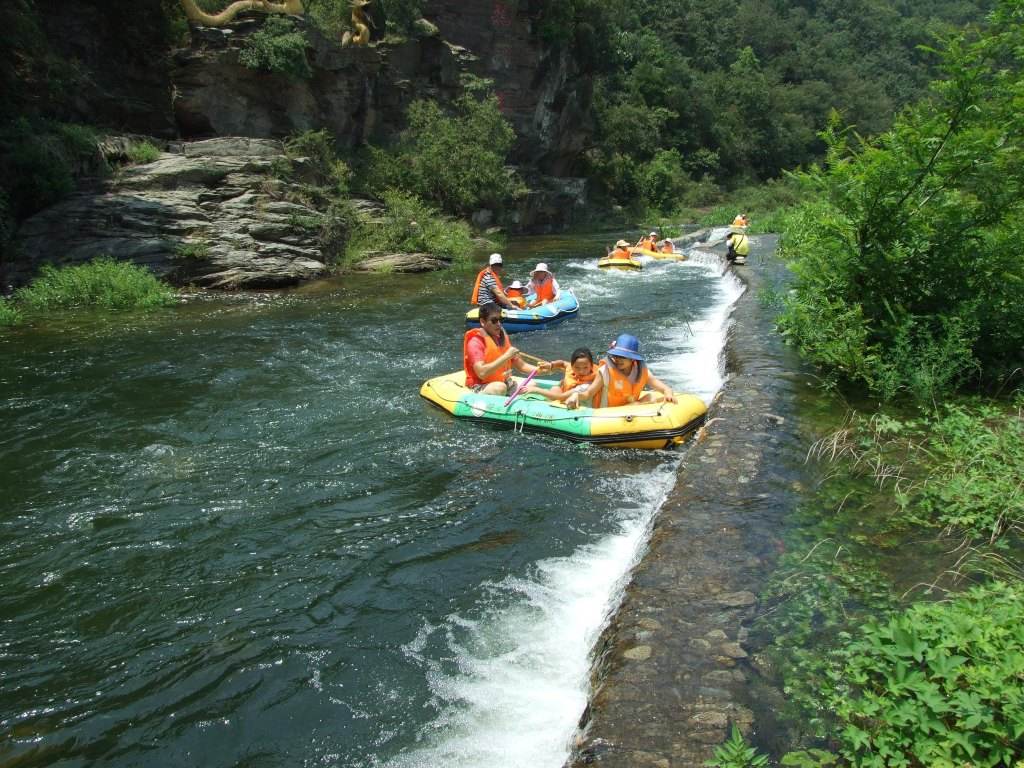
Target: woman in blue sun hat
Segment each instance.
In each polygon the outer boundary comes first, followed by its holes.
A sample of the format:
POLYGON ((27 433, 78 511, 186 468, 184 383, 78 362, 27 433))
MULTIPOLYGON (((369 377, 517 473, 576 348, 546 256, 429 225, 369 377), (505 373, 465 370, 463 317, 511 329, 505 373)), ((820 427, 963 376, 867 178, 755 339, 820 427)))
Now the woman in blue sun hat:
POLYGON ((672 403, 676 402, 673 391, 650 371, 640 351, 639 340, 631 334, 623 333, 613 342, 606 355, 607 364, 597 369, 599 374, 584 392, 575 392, 564 402, 569 409, 578 407, 580 400, 591 400, 593 407, 609 407, 626 405, 636 402, 643 402, 649 397, 644 391, 646 387, 662 393, 666 401, 672 403))

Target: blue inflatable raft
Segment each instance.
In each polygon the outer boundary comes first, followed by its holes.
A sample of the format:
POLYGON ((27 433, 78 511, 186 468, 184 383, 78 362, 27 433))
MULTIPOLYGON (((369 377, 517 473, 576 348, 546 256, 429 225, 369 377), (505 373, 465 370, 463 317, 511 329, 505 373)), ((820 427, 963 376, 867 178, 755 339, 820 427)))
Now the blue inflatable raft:
MULTIPOLYGON (((571 289, 563 289, 556 300, 530 309, 514 310, 502 309, 502 325, 506 332, 513 333, 545 329, 578 315, 579 311, 579 303, 571 289)), ((466 313, 466 328, 479 327, 479 308, 475 308, 466 313)))

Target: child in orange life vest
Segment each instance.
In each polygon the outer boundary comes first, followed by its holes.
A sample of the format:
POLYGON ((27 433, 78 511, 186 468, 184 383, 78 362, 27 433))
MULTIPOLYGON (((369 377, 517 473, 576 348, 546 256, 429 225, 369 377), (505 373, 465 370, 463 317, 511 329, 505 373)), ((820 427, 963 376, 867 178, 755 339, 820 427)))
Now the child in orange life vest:
POLYGON ((526 303, 522 283, 518 280, 514 280, 505 292, 507 298, 518 308, 524 308, 526 303))
POLYGON ((546 263, 538 263, 535 269, 531 271, 531 280, 528 287, 528 292, 535 298, 527 304, 528 308, 555 301, 560 292, 560 287, 548 267, 546 263))
POLYGON ((574 392, 584 392, 597 375, 598 368, 590 348, 579 348, 574 350, 568 363, 563 360, 556 360, 551 362, 551 368, 560 368, 565 371, 562 382, 554 387, 547 388, 532 384, 527 387, 527 392, 539 394, 551 400, 564 401, 574 392))
POLYGON ((468 330, 464 335, 463 346, 463 356, 467 387, 482 394, 506 395, 511 387, 511 374, 512 368, 525 375, 535 371, 542 374, 550 371, 550 364, 544 362, 535 367, 524 362, 519 356, 517 347, 512 346, 501 324, 501 309, 496 303, 490 302, 480 307, 479 314, 481 327, 468 330))
POLYGON ((664 395, 665 402, 676 403, 672 390, 649 371, 640 352, 638 339, 630 334, 620 334, 607 353, 607 364, 598 368, 598 374, 584 392, 572 392, 564 402, 569 409, 577 408, 581 399, 591 400, 594 407, 611 407, 646 401, 648 397, 644 390, 648 386, 664 395))

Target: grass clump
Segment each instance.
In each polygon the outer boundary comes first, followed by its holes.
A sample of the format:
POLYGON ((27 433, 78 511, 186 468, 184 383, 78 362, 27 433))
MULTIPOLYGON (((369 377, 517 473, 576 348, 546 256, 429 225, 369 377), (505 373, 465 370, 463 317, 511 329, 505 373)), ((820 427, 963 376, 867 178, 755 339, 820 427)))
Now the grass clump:
POLYGON ((459 263, 467 261, 473 249, 472 236, 468 224, 445 216, 412 194, 393 189, 384 192, 385 214, 381 223, 361 223, 350 241, 345 261, 352 263, 370 252, 427 253, 459 263))
POLYGON ((15 300, 25 308, 36 312, 83 307, 93 307, 109 310, 144 309, 173 304, 176 300, 174 291, 155 277, 147 270, 132 264, 114 261, 111 257, 100 257, 88 263, 59 269, 49 265, 44 266, 38 279, 15 293, 15 300))
POLYGON ((131 144, 126 150, 126 154, 129 162, 135 165, 145 164, 153 162, 159 158, 161 153, 160 149, 148 141, 143 141, 131 144))
POLYGON ((7 327, 19 324, 23 319, 23 315, 11 301, 6 299, 0 299, 0 327, 7 327))

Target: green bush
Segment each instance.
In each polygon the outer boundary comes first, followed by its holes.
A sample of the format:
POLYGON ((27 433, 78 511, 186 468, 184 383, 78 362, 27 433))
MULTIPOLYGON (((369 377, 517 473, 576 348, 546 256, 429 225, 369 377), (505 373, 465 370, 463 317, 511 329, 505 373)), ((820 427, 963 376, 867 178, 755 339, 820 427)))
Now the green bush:
POLYGON ((704 764, 710 768, 762 768, 768 764, 768 757, 758 753, 754 747, 748 746, 738 727, 733 725, 730 738, 714 750, 714 758, 704 764))
POLYGON ((916 605, 887 621, 867 623, 855 639, 837 654, 833 673, 824 685, 826 698, 840 724, 841 753, 855 766, 1013 766, 1019 758, 1024 723, 1024 590, 1019 586, 996 583, 973 589, 951 602, 916 605))
POLYGON ((330 204, 322 219, 318 239, 321 250, 326 263, 332 264, 340 262, 344 257, 350 239, 359 226, 358 216, 354 207, 350 201, 345 199, 339 199, 330 204))
POLYGON ((39 278, 29 285, 16 291, 15 300, 24 307, 36 312, 78 307, 95 307, 110 310, 148 308, 173 304, 176 300, 174 291, 154 277, 148 270, 129 263, 117 262, 108 257, 100 257, 86 264, 57 269, 50 265, 44 265, 39 278))
POLYGON ((285 141, 286 154, 292 161, 306 157, 311 164, 314 177, 313 183, 323 189, 324 194, 332 196, 343 196, 347 194, 352 173, 347 164, 338 157, 334 139, 326 129, 295 134, 285 141))
POLYGON ((408 126, 393 151, 371 148, 364 184, 367 191, 378 196, 386 189, 404 189, 452 214, 464 215, 482 207, 497 208, 512 201, 523 189, 521 182, 505 168, 505 164, 514 139, 514 132, 499 110, 497 100, 492 96, 480 98, 468 94, 458 100, 455 115, 447 115, 435 101, 421 100, 412 103, 407 111, 408 126))
POLYGON ((297 30, 293 21, 281 16, 268 16, 265 20, 263 26, 248 38, 239 52, 239 61, 246 67, 282 75, 294 79, 308 79, 313 76, 305 52, 307 42, 304 34, 297 30))
POLYGON ((349 244, 347 260, 354 261, 367 252, 428 253, 458 262, 467 261, 473 249, 472 237, 469 227, 465 222, 449 219, 414 195, 399 190, 388 190, 382 194, 386 208, 382 224, 364 223, 358 227, 349 244))
POLYGON ((153 162, 159 158, 161 154, 161 150, 148 141, 142 141, 137 143, 133 143, 127 148, 126 153, 129 161, 133 164, 145 164, 153 162))
POLYGON ((1020 365, 1020 351, 1024 346, 1024 269, 1016 252, 1024 231, 1019 211, 1024 189, 1024 116, 1012 95, 1024 85, 1024 31, 1018 6, 1008 0, 999 4, 990 29, 977 40, 957 37, 940 53, 947 78, 932 84, 932 97, 902 114, 891 130, 867 144, 835 122, 824 135, 828 148, 827 166, 802 177, 819 198, 793 215, 783 240, 783 252, 796 275, 795 292, 780 322, 785 333, 811 361, 844 378, 860 382, 887 399, 905 391, 917 399, 933 399, 982 373, 986 379, 1002 379, 1020 365), (821 332, 831 314, 845 318, 830 343, 821 332))
POLYGON ((0 327, 12 326, 20 323, 23 319, 22 313, 13 304, 10 300, 0 298, 0 327))
POLYGON ((98 136, 94 130, 86 126, 28 119, 21 117, 0 128, 0 172, 12 214, 19 221, 54 203, 73 191, 76 177, 82 174, 105 169, 98 151, 98 136))

